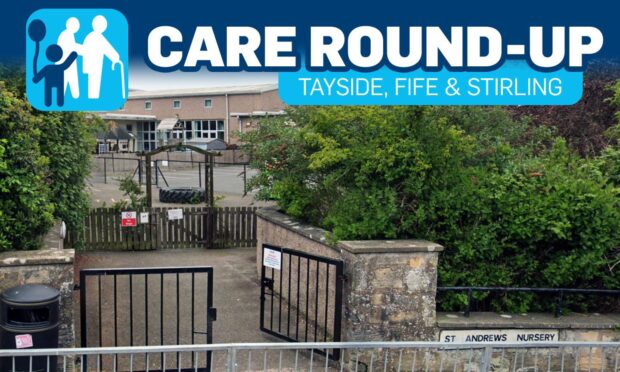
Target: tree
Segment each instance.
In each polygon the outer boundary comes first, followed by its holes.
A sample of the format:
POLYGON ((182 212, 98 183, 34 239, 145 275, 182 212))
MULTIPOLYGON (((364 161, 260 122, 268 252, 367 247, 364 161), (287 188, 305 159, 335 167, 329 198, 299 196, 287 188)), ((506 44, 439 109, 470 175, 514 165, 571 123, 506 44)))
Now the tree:
POLYGON ((86 180, 90 173, 90 155, 95 143, 94 132, 103 126, 102 120, 97 117, 82 113, 68 113, 41 112, 33 109, 26 100, 23 67, 0 65, 0 250, 17 249, 37 249, 40 245, 42 236, 50 228, 54 218, 64 220, 71 230, 82 223, 89 207, 89 199, 86 190, 86 180))
POLYGON ((43 234, 47 232, 53 221, 54 206, 50 200, 49 188, 45 181, 45 169, 48 164, 48 159, 41 154, 39 143, 41 135, 41 118, 33 114, 29 105, 14 93, 4 81, 0 81, 0 250, 23 249, 33 249, 38 248, 43 234))
POLYGON ((609 145, 617 143, 614 139, 606 135, 606 131, 616 124, 615 116, 617 110, 612 101, 614 94, 612 86, 620 77, 620 66, 616 63, 602 61, 590 65, 584 75, 583 93, 580 101, 573 105, 561 106, 521 106, 507 108, 518 118, 529 117, 535 126, 545 126, 554 128, 557 134, 565 138, 570 147, 583 156, 596 155, 609 145))
MULTIPOLYGON (((285 213, 331 230, 335 239, 369 239, 418 238, 436 241, 447 248, 440 258, 439 279, 442 285, 618 287, 620 280, 613 266, 614 249, 620 245, 620 190, 613 180, 609 164, 600 158, 584 159, 572 153, 564 141, 546 127, 532 128, 527 120, 516 120, 503 109, 472 107, 323 107, 293 107, 286 116, 263 121, 256 131, 243 134, 244 148, 252 155, 252 166, 261 170, 249 185, 259 188, 259 197, 276 200, 285 213)), ((516 311, 540 309, 553 305, 524 295, 517 300, 481 293, 488 309, 502 305, 516 311)), ((454 295, 445 297, 442 307, 452 309, 463 303, 463 298, 454 295)))
POLYGON ((87 191, 87 180, 91 171, 91 165, 90 161, 92 150, 95 146, 94 128, 98 125, 98 118, 90 117, 83 113, 72 112, 54 113, 42 113, 37 114, 42 117, 42 127, 40 141, 41 153, 49 160, 45 172, 50 191, 51 202, 55 205, 54 216, 59 219, 65 221, 69 230, 76 230, 83 224, 84 218, 90 206, 90 200, 87 191))

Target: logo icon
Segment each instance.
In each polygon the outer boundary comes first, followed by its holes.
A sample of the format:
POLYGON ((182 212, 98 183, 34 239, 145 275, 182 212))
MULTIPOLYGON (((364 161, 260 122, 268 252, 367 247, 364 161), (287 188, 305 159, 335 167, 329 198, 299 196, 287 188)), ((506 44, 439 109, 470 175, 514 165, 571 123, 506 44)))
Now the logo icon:
POLYGON ((119 11, 108 9, 42 9, 33 13, 27 22, 26 37, 26 83, 27 97, 33 107, 45 111, 103 111, 120 109, 127 98, 128 60, 128 26, 125 18, 119 11))

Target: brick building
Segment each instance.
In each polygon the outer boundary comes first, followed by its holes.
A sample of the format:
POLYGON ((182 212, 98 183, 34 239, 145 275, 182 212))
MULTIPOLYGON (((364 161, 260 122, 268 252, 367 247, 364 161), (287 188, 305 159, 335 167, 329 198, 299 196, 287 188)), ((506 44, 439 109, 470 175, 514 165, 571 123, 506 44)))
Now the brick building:
POLYGON ((105 120, 112 121, 136 139, 128 145, 128 151, 149 151, 172 141, 178 141, 206 148, 211 141, 218 140, 231 144, 238 142, 237 132, 243 132, 256 126, 259 120, 265 116, 282 115, 285 105, 279 98, 277 85, 273 84, 208 88, 176 89, 157 91, 131 91, 123 109, 112 112, 100 114, 105 120))

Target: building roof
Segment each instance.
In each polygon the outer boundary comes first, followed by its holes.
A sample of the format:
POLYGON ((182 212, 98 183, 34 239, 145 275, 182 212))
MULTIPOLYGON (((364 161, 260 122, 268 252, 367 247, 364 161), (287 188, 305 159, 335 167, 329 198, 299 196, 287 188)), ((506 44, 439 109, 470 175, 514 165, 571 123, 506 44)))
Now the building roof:
POLYGON ((102 119, 107 120, 132 120, 141 121, 139 120, 148 121, 152 121, 156 120, 156 115, 143 115, 135 114, 113 113, 102 113, 98 115, 100 115, 102 119))
POLYGON ((231 112, 229 116, 248 117, 269 116, 273 116, 284 115, 287 113, 283 110, 279 110, 277 111, 263 111, 241 112, 231 112))
POLYGON ((178 118, 174 117, 176 118, 165 118, 161 120, 157 127, 157 131, 164 130, 172 130, 178 122, 178 118))
POLYGON ((191 88, 185 89, 173 89, 150 91, 130 91, 127 99, 165 98, 195 96, 213 96, 229 94, 229 95, 256 94, 275 90, 279 89, 277 84, 260 84, 258 85, 243 85, 220 87, 191 88))

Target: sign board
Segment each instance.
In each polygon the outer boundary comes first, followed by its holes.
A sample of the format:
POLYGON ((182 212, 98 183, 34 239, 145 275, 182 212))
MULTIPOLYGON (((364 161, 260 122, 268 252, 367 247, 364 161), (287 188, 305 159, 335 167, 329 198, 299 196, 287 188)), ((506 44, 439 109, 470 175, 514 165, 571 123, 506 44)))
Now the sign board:
POLYGON ((149 213, 147 212, 141 212, 140 215, 140 223, 143 224, 148 224, 149 222, 149 213))
POLYGON ((18 349, 29 348, 33 347, 33 342, 32 335, 30 334, 24 334, 20 335, 16 335, 15 338, 16 348, 18 349))
POLYGON ((167 167, 168 165, 168 161, 166 160, 162 160, 162 166, 167 167))
POLYGON ((179 220, 183 219, 183 209, 170 209, 167 211, 168 219, 169 220, 179 220))
POLYGON ((126 212, 122 212, 121 219, 121 226, 124 227, 133 227, 137 226, 137 212, 133 211, 128 211, 126 212))
POLYGON ((559 330, 539 329, 475 329, 473 330, 442 330, 440 333, 440 342, 449 343, 524 343, 547 342, 559 342, 559 330))
POLYGON ((281 270, 281 267, 282 255, 280 251, 270 249, 265 247, 263 255, 263 265, 277 270, 281 270))

